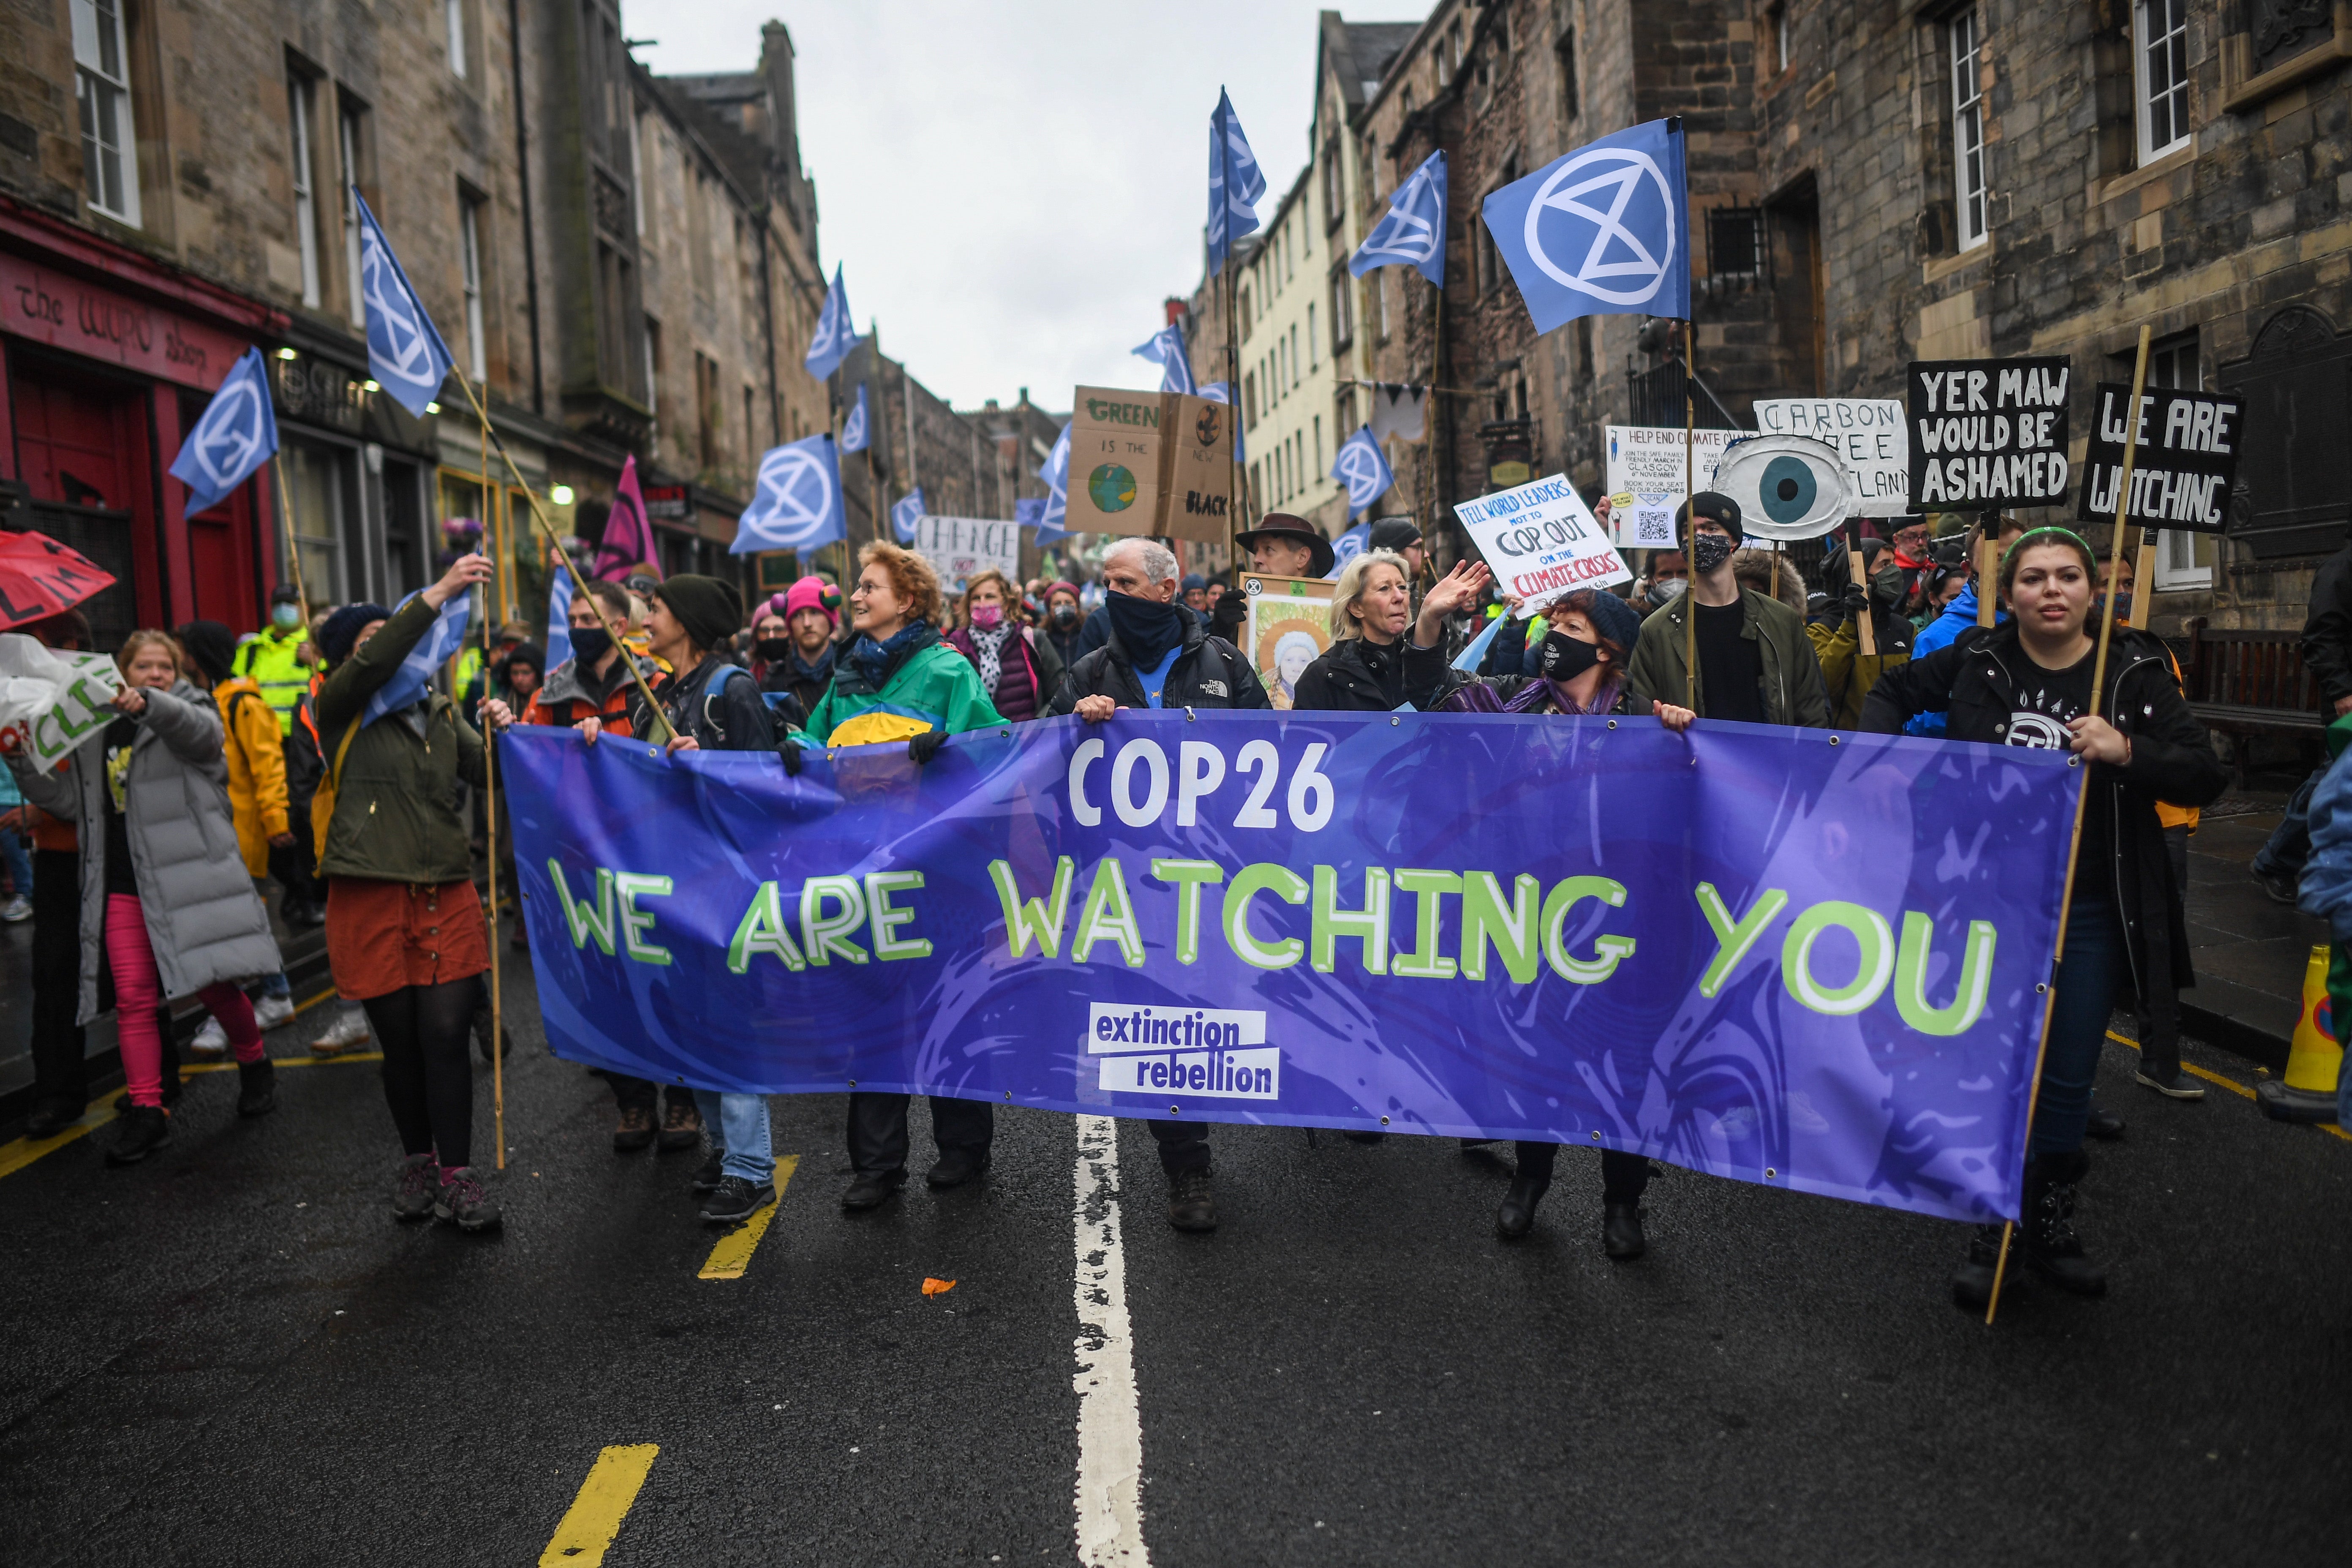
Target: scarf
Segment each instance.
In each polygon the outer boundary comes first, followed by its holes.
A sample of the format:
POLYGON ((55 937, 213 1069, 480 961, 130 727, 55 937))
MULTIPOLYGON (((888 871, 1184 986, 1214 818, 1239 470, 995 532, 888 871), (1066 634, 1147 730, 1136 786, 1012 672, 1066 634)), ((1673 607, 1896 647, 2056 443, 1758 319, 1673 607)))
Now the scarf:
POLYGON ((973 648, 982 689, 992 696, 996 691, 1002 673, 1003 654, 1007 640, 1013 633, 1013 626, 1004 622, 992 630, 984 631, 976 627, 966 628, 973 648))
POLYGON ((828 643, 819 662, 813 665, 806 661, 795 647, 787 656, 785 666, 788 675, 793 679, 820 687, 829 684, 833 677, 836 645, 828 643))
POLYGON ((1171 650, 1183 643, 1192 616, 1188 606, 1113 592, 1107 595, 1105 603, 1110 625, 1132 666, 1140 671, 1156 668, 1171 650))
POLYGON ((911 654, 937 640, 937 634, 927 621, 919 618, 909 621, 900 631, 880 644, 861 633, 847 652, 850 659, 870 687, 878 691, 891 673, 911 654))

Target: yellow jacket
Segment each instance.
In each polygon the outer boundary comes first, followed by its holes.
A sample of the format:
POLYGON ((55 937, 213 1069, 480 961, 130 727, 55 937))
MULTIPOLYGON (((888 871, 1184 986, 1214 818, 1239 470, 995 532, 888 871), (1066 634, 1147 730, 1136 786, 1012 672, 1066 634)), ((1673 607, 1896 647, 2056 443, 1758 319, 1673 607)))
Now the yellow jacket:
POLYGON ((282 740, 277 715, 258 682, 241 675, 219 683, 213 694, 223 714, 229 794, 241 855, 249 874, 257 878, 268 874, 268 839, 289 832, 288 791, 282 740))

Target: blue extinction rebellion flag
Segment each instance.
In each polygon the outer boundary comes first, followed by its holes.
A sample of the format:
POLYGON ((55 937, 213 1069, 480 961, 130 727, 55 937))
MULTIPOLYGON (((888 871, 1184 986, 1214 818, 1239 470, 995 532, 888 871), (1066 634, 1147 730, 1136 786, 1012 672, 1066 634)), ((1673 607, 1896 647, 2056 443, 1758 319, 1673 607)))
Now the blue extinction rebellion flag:
POLYGON ((1488 195, 1482 218, 1504 258, 1538 331, 1546 333, 1580 316, 1625 312, 1688 320, 1691 290, 1685 144, 1677 122, 1660 120, 1604 137, 1488 195))
POLYGON ((1266 182, 1234 114, 1228 94, 1221 89, 1220 100, 1212 116, 1207 227, 1208 264, 1213 270, 1222 265, 1232 242, 1259 227, 1255 205, 1265 193, 1266 182))
POLYGON ((351 191, 361 230, 362 279, 370 374, 412 416, 422 418, 436 397, 454 361, 356 185, 351 191))
POLYGON ((1164 368, 1160 391, 1197 395, 1181 326, 1172 323, 1131 352, 1136 355, 1159 363, 1164 368))
POLYGON ((1446 162, 1443 150, 1436 151, 1391 195, 1389 212, 1381 219, 1349 261, 1349 274, 1360 278, 1372 269, 1393 265, 1411 265, 1434 285, 1443 288, 1447 193, 1446 162))
POLYGON ((890 509, 890 519, 896 536, 901 544, 912 543, 917 535, 917 526, 925 510, 925 503, 921 488, 918 486, 890 509))
POLYGON ((869 438, 869 414, 866 385, 863 382, 858 386, 856 403, 845 422, 839 447, 843 452, 861 452, 867 448, 869 438))
POLYGON ((1358 517, 1393 485, 1394 476, 1377 441, 1372 437, 1369 426, 1362 426, 1339 447, 1329 476, 1344 484, 1348 491, 1350 520, 1358 517))
MULTIPOLYGON (((363 712, 362 724, 372 724, 385 714, 406 707, 423 699, 436 670, 463 647, 471 608, 471 589, 451 596, 443 605, 434 627, 411 649, 400 667, 372 697, 363 712)), ((399 601, 402 608, 423 591, 419 589, 399 601)))
POLYGON ((190 487, 185 510, 191 515, 209 509, 268 461, 278 450, 278 437, 263 356, 258 348, 252 348, 235 363, 184 443, 169 470, 190 487))
POLYGON ((835 276, 828 290, 803 363, 812 375, 820 380, 827 379, 861 341, 855 332, 846 300, 842 268, 837 263, 835 276))
POLYGON ((836 450, 832 436, 822 433, 769 450, 761 458, 754 499, 739 519, 737 535, 729 551, 733 554, 791 550, 806 551, 847 537, 836 450))

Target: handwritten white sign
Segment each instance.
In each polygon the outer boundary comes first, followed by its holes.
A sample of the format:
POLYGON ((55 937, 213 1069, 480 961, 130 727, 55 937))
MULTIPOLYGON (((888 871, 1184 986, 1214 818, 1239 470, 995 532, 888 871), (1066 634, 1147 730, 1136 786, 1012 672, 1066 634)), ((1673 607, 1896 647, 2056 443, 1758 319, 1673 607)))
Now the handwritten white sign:
MULTIPOLYGON (((1607 426, 1606 485, 1612 503, 1608 531, 1617 545, 1645 549, 1675 547, 1674 517, 1685 500, 1685 432, 1678 427, 1607 426)), ((1690 461, 1697 489, 1704 489, 1711 483, 1715 468, 1729 442, 1748 431, 1698 429, 1692 435, 1690 461)))
POLYGON ((1909 432, 1906 408, 1899 399, 1817 398, 1759 399, 1753 406, 1760 433, 1808 437, 1838 448, 1853 493, 1849 516, 1894 517, 1908 512, 1909 432))
POLYGON ((1454 508, 1495 574, 1501 592, 1520 600, 1519 614, 1528 616, 1579 588, 1603 588, 1633 577, 1590 510, 1563 475, 1556 475, 1518 487, 1459 503, 1454 508))
POLYGON ((992 520, 926 515, 919 519, 912 548, 929 561, 949 592, 961 593, 969 577, 992 566, 1017 584, 1019 577, 1020 529, 1017 522, 1008 520, 992 520))

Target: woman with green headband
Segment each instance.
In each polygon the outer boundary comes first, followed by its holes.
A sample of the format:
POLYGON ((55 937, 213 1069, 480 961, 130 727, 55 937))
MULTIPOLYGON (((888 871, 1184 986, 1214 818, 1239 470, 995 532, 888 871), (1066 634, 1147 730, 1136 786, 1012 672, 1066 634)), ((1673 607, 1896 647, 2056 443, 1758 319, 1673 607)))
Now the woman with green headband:
MULTIPOLYGON (((2108 1017, 2120 996, 2191 984, 2189 947, 2156 802, 2203 806, 2221 795, 2229 776, 2175 683, 2162 644, 2147 633, 2116 626, 2097 702, 2092 700, 2098 624, 2091 619, 2099 564, 2089 544, 2069 530, 2053 527, 2026 531, 2002 557, 1998 587, 2012 616, 1885 675, 1864 702, 1862 729, 1894 735, 1917 712, 1946 712, 1948 740, 2073 751, 2089 766, 2080 847, 2031 1135, 2021 1230, 2023 1263, 2039 1276, 2074 1294, 2095 1297, 2105 1290, 2105 1272, 2087 1258, 2072 1225, 2076 1186, 2088 1168, 2082 1142, 2108 1017)), ((1951 1285, 1957 1303, 1981 1310, 1991 1296, 2002 1226, 1980 1226, 1951 1285)))

